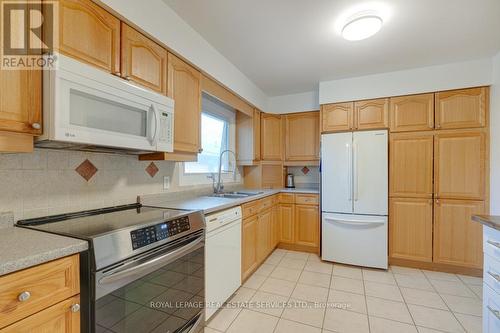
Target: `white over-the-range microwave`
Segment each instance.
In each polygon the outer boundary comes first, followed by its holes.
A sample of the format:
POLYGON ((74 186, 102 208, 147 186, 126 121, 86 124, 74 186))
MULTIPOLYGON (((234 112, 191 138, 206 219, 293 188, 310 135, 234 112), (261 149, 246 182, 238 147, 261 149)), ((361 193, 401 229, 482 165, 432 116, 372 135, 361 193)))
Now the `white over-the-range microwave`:
POLYGON ((101 70, 57 53, 56 68, 43 71, 43 134, 36 139, 35 146, 44 148, 137 154, 147 152, 173 152, 174 101, 166 96, 146 89, 101 70))

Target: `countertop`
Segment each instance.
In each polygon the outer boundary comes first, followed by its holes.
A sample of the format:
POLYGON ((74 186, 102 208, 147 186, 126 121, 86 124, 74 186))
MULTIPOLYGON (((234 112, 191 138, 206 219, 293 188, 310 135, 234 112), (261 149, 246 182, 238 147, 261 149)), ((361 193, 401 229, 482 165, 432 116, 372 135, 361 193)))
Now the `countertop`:
POLYGON ((84 251, 88 249, 88 244, 86 241, 23 228, 12 226, 0 229, 0 276, 67 256, 84 251))
POLYGON ((484 215, 473 215, 472 220, 497 230, 500 230, 500 216, 484 215))
POLYGON ((244 189, 238 190, 244 192, 263 192, 260 194, 248 197, 235 199, 218 197, 202 196, 197 196, 190 198, 186 198, 178 200, 165 200, 160 196, 156 197, 152 196, 145 197, 141 197, 140 202, 145 205, 149 205, 175 209, 194 210, 202 210, 204 214, 210 214, 222 210, 237 206, 272 195, 279 193, 294 193, 319 194, 319 188, 285 188, 283 189, 244 189))

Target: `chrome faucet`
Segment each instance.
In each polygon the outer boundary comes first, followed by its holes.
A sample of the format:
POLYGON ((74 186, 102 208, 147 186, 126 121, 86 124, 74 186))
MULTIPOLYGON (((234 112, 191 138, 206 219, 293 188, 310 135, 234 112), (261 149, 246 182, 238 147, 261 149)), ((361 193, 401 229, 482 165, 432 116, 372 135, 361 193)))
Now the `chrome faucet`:
POLYGON ((233 156, 235 161, 234 166, 232 171, 233 175, 233 179, 235 177, 236 173, 236 154, 232 150, 226 149, 228 150, 223 150, 220 154, 219 159, 218 172, 217 185, 215 182, 215 174, 213 173, 208 177, 212 179, 213 191, 214 189, 214 194, 221 194, 224 188, 223 184, 222 175, 221 176, 222 170, 222 159, 224 154, 227 153, 231 153, 233 156))

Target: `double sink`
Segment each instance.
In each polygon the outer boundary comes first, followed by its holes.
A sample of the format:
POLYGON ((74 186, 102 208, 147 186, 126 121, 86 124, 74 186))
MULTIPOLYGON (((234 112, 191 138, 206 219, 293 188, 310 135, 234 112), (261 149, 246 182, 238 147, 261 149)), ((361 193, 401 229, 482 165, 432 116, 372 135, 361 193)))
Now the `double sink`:
POLYGON ((263 193, 265 192, 246 192, 248 191, 242 192, 237 191, 235 192, 224 192, 210 195, 210 197, 216 197, 232 199, 241 199, 250 197, 258 195, 263 193))

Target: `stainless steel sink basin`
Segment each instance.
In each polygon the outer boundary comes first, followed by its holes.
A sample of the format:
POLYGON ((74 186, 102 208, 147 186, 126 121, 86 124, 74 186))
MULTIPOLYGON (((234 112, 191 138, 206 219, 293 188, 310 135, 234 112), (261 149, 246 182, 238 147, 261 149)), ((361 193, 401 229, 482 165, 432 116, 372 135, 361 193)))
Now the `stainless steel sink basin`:
POLYGON ((212 197, 218 197, 227 198, 238 199, 245 198, 261 194, 264 192, 243 192, 238 191, 234 192, 227 192, 216 194, 209 195, 212 197))

